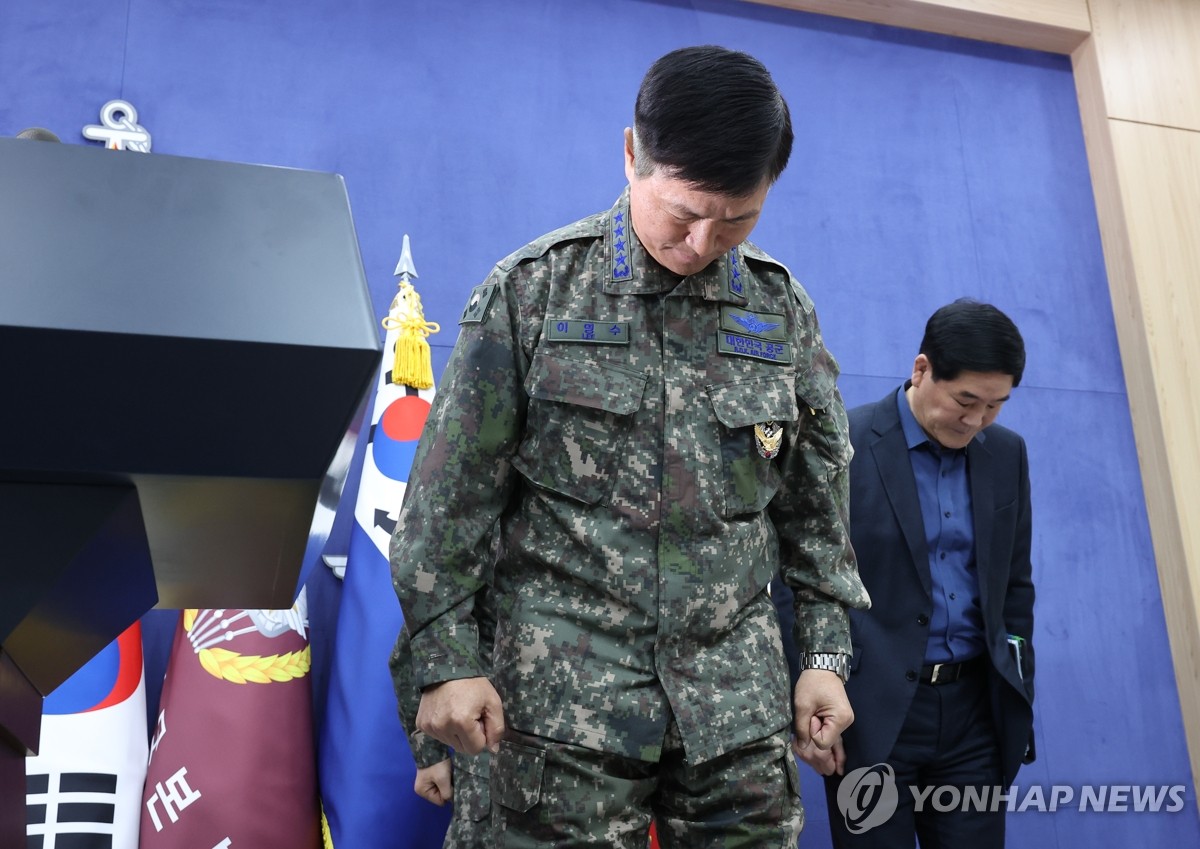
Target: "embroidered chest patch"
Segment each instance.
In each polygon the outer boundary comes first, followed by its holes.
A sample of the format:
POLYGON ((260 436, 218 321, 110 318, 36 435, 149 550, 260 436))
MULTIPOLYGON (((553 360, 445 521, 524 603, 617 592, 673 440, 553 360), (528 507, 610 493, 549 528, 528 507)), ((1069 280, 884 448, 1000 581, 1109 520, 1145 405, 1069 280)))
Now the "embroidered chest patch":
POLYGON ((718 350, 720 354, 748 357, 783 364, 791 364, 793 359, 790 343, 782 342, 775 342, 722 330, 718 332, 718 350))
POLYGON ((788 341, 788 331, 785 314, 759 313, 728 305, 722 305, 720 313, 720 329, 735 332, 773 341, 788 341))
POLYGON ((630 341, 629 326, 628 322, 599 321, 587 319, 561 319, 547 318, 544 323, 543 334, 548 341, 557 342, 575 342, 580 343, 628 345, 630 341))
POLYGON ((788 340, 787 317, 782 314, 756 312, 730 305, 722 305, 720 312, 720 328, 717 334, 718 351, 722 354, 747 357, 789 365, 793 361, 792 347, 788 340))

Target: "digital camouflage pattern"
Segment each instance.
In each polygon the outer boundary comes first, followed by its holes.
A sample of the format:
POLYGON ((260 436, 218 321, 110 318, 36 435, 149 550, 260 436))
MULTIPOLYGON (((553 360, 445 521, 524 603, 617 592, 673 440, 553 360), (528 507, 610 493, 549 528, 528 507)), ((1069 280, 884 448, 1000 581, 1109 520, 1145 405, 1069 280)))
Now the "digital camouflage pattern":
POLYGON ((698 764, 787 728, 791 713, 788 677, 768 584, 777 569, 795 590, 800 651, 851 652, 845 606, 868 606, 849 542, 847 472, 851 452, 834 359, 824 347, 811 301, 786 269, 747 241, 701 272, 680 280, 645 255, 630 226, 627 189, 613 208, 550 234, 505 258, 469 297, 458 339, 419 444, 391 551, 394 585, 411 631, 416 686, 487 673, 479 661, 474 599, 492 571, 489 533, 499 519, 500 548, 494 579, 498 615, 493 676, 510 729, 648 761, 659 760, 668 723, 675 718, 688 764, 698 764), (777 453, 758 443, 780 428, 777 453))
MULTIPOLYGON (((406 626, 399 634, 389 660, 397 700, 399 717, 405 731, 415 763, 421 769, 452 757, 452 817, 442 849, 487 849, 494 846, 491 828, 490 793, 490 755, 486 751, 476 756, 461 755, 416 728, 416 716, 419 708, 421 693, 416 684, 413 672, 411 637, 406 626)), ((490 667, 495 623, 495 614, 490 599, 490 593, 486 587, 477 594, 475 614, 480 624, 481 638, 479 648, 484 669, 490 667)))
POLYGON ((611 849, 646 849, 651 816, 647 800, 653 798, 658 845, 666 849, 724 849, 736 846, 795 848, 804 820, 796 761, 791 753, 789 732, 780 732, 699 765, 685 766, 676 723, 668 724, 662 763, 631 761, 619 755, 509 733, 501 743, 494 771, 495 821, 497 844, 513 849, 555 846, 602 846, 611 849))
POLYGON ((418 730, 415 723, 421 695, 414 682, 412 671, 411 639, 406 625, 401 630, 389 659, 395 693, 397 698, 399 718, 404 728, 414 762, 418 768, 426 768, 450 757, 453 750, 418 730))

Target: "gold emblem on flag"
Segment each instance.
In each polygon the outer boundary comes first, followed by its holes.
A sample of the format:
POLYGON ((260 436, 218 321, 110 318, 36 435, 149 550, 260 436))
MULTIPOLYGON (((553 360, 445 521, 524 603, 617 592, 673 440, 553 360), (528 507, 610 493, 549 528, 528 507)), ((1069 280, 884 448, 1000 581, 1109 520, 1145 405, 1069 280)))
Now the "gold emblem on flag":
POLYGON ((261 610, 186 609, 182 612, 184 628, 202 667, 214 677, 238 684, 284 682, 305 676, 311 670, 311 649, 307 642, 302 650, 266 656, 244 654, 218 645, 231 643, 240 635, 254 631, 268 637, 276 637, 293 630, 304 636, 307 628, 306 596, 303 589, 293 609, 283 611, 261 610))

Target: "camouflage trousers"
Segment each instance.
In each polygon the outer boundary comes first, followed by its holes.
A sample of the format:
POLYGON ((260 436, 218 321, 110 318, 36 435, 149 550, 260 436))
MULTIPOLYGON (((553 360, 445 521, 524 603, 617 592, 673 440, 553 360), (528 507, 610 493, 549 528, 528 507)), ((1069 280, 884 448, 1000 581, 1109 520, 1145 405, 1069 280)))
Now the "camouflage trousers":
POLYGON ((512 849, 531 847, 622 847, 646 849, 651 821, 655 822, 661 849, 715 849, 783 847, 794 849, 804 820, 796 762, 790 750, 790 732, 786 730, 696 766, 684 762, 682 743, 673 721, 669 727, 660 763, 652 763, 510 731, 492 761, 492 811, 497 846, 512 849))
POLYGON ((453 755, 453 773, 452 818, 443 845, 443 849, 490 849, 496 845, 492 834, 489 780, 487 761, 491 756, 485 752, 475 757, 458 754, 453 755))

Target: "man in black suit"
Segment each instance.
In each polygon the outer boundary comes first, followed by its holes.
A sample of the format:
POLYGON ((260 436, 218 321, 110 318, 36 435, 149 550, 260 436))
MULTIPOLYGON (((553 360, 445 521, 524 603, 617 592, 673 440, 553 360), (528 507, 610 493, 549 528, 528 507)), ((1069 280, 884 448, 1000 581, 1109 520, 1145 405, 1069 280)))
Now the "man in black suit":
MULTIPOLYGON (((1006 803, 1004 795, 1022 762, 1032 761, 1033 631, 1034 590, 1031 578, 1031 509, 1026 446, 1021 436, 993 422, 1021 379, 1025 360, 1023 340, 1013 321, 993 306, 963 299, 938 309, 929 320, 909 381, 879 401, 850 411, 850 435, 855 452, 850 471, 851 534, 862 580, 875 604, 867 611, 850 611, 853 657, 847 690, 856 719, 832 750, 801 749, 800 756, 824 776, 835 847, 912 847, 914 832, 923 847, 1003 847, 1006 803)), ((792 605, 783 592, 775 600, 784 621, 792 605)))

